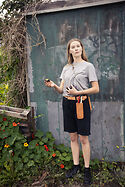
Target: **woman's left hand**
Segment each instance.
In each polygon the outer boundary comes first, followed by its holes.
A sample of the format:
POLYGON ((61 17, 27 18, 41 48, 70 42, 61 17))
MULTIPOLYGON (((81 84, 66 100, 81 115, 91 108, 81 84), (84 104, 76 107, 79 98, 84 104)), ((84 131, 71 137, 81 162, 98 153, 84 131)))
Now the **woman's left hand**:
POLYGON ((75 89, 76 88, 72 86, 74 85, 71 85, 71 88, 67 88, 67 93, 70 95, 78 95, 78 91, 75 89))

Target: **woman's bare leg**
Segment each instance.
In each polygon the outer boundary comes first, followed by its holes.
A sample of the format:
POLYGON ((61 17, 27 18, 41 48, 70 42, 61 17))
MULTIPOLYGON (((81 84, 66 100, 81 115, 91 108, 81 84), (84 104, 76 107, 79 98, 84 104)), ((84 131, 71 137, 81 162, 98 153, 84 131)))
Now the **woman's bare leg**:
POLYGON ((79 152, 80 150, 78 140, 78 134, 76 133, 70 133, 71 144, 71 148, 72 152, 74 165, 79 165, 79 152))
POLYGON ((90 160, 90 145, 89 141, 88 136, 84 136, 80 135, 80 141, 82 145, 82 150, 84 159, 84 163, 86 168, 89 168, 90 160))

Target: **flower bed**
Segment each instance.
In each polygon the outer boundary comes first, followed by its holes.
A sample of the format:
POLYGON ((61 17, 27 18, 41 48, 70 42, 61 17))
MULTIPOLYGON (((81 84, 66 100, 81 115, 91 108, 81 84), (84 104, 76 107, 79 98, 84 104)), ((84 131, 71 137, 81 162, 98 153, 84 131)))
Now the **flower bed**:
POLYGON ((37 175, 39 172, 39 170, 44 170, 49 171, 53 169, 54 169, 54 171, 62 169, 69 169, 72 165, 72 159, 71 152, 69 148, 64 146, 65 145, 55 145, 54 143, 55 139, 54 138, 50 132, 47 132, 45 136, 42 132, 38 130, 35 135, 33 133, 32 136, 32 141, 28 142, 26 138, 23 134, 20 133, 19 127, 20 123, 18 119, 10 117, 5 117, 1 115, 0 118, 0 184, 9 183, 11 183, 16 180, 20 180, 24 179, 29 176, 37 175))
MULTIPOLYGON (((51 184, 59 187, 68 186, 73 184, 77 184, 82 185, 83 181, 83 166, 84 168, 83 160, 83 156, 81 151, 80 153, 80 157, 81 173, 77 174, 74 178, 69 180, 65 179, 65 172, 72 167, 72 156, 70 148, 63 145, 63 144, 58 145, 54 144, 55 140, 51 133, 52 132, 47 132, 45 136, 39 129, 35 134, 32 134, 32 140, 30 141, 22 134, 20 132, 20 123, 19 119, 14 118, 10 117, 6 117, 0 114, 0 186, 8 185, 16 187, 17 186, 30 186, 34 184, 38 186, 45 186, 45 184, 51 184)), ((91 165, 93 177, 93 185, 98 186, 103 186, 106 184, 116 184, 116 186, 125 186, 125 175, 124 177, 125 169, 125 163, 107 162, 103 159, 100 161, 96 159, 91 161, 91 165)))

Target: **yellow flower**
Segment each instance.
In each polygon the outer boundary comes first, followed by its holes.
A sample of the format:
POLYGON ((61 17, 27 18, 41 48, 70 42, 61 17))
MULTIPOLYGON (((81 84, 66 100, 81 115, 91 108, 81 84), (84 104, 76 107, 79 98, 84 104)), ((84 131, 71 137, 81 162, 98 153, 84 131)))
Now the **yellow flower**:
POLYGON ((119 146, 115 146, 118 148, 119 150, 119 146))
POLYGON ((104 158, 101 159, 104 160, 104 158))
POLYGON ((24 143, 24 146, 27 147, 28 145, 28 143, 24 143))
POLYGON ((5 144, 4 147, 6 148, 11 147, 7 144, 5 144))
POLYGON ((7 85, 6 83, 5 88, 8 89, 8 84, 7 85))

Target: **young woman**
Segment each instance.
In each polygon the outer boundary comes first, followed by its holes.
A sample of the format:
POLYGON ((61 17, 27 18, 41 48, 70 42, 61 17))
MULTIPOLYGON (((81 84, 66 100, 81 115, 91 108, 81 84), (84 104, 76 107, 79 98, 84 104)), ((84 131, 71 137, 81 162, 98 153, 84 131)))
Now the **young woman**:
POLYGON ((73 159, 73 165, 72 169, 67 172, 66 177, 68 178, 72 177, 77 173, 80 171, 79 158, 79 145, 78 138, 80 138, 84 160, 84 184, 91 184, 91 174, 89 165, 90 163, 90 146, 88 137, 90 134, 90 109, 91 109, 88 95, 98 93, 99 91, 99 87, 97 77, 96 75, 94 66, 90 63, 88 62, 83 45, 80 40, 75 38, 76 39, 72 39, 68 42, 67 49, 68 63, 63 69, 61 75, 61 82, 60 86, 57 86, 53 81, 45 80, 45 85, 49 87, 54 87, 57 92, 61 94, 63 94, 63 105, 64 127, 64 131, 68 132, 70 136, 71 142, 71 147, 73 159), (79 114, 82 115, 79 120, 79 114), (89 87, 89 82, 91 85, 91 87, 89 87), (83 108, 79 108, 80 105, 83 108))

